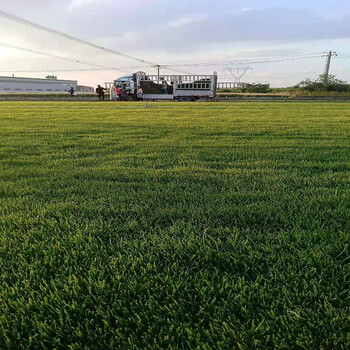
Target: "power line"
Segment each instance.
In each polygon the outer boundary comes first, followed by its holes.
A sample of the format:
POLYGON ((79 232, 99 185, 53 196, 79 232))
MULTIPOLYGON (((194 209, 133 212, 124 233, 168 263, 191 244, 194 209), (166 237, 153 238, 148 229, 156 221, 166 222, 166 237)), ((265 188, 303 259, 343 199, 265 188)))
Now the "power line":
MULTIPOLYGON (((0 16, 7 19, 14 21, 23 25, 26 25, 75 42, 82 44, 120 56, 128 58, 140 62, 149 64, 158 69, 159 72, 160 67, 177 72, 186 74, 190 74, 190 73, 180 70, 172 68, 170 67, 201 66, 235 65, 246 64, 257 64, 305 59, 324 57, 323 54, 307 54, 289 57, 276 57, 261 59, 233 60, 225 62, 204 62, 194 63, 172 64, 163 66, 114 50, 89 42, 44 26, 14 15, 1 10, 0 11, 0 16)), ((103 70, 122 70, 129 67, 122 68, 107 67, 78 60, 47 53, 40 52, 35 50, 22 48, 14 45, 4 44, 0 44, 2 45, 29 52, 46 56, 97 67, 103 70)), ((347 59, 350 58, 347 54, 344 54, 339 57, 347 59)), ((71 70, 75 72, 79 70, 71 70)))
MULTIPOLYGON (((1 73, 37 73, 64 72, 81 72, 100 71, 123 70, 120 68, 91 68, 89 69, 65 69, 37 70, 0 70, 1 73)), ((122 69, 129 73, 131 71, 126 71, 127 67, 125 67, 122 69)), ((130 69, 135 68, 137 67, 130 67, 130 69)))
MULTIPOLYGON (((141 67, 106 67, 96 68, 84 69, 86 68, 80 69, 63 69, 41 70, 29 70, 7 71, 2 71, 0 72, 17 73, 29 73, 52 72, 71 72, 94 71, 120 70, 148 68, 152 67, 155 68, 159 66, 153 66, 141 67)), ((275 59, 255 61, 250 60, 244 61, 232 61, 221 64, 229 64, 235 65, 233 64, 239 65, 244 63, 248 63, 252 64, 257 63, 269 63, 286 61, 311 58, 316 58, 325 57, 322 55, 318 55, 316 56, 312 56, 296 58, 275 59)), ((161 66, 162 68, 185 74, 193 74, 191 73, 171 68, 168 66, 161 66)), ((350 59, 350 57, 346 57, 338 56, 341 58, 350 59)), ((83 63, 83 62, 72 59, 75 62, 83 63)), ((207 65, 214 65, 214 62, 207 65)), ((54 56, 57 58, 62 58, 58 56, 54 56)), ((220 65, 217 62, 216 65, 220 65)), ((35 52, 38 53, 40 52, 35 52)))
MULTIPOLYGON (((32 27, 45 32, 58 36, 71 41, 77 42, 81 44, 85 45, 113 54, 127 58, 146 64, 157 67, 161 65, 145 60, 114 50, 87 41, 53 29, 47 27, 30 21, 15 15, 8 13, 4 11, 0 10, 0 17, 2 17, 15 22, 32 27)), ((176 72, 188 74, 190 73, 175 69, 166 67, 165 68, 176 72)))
MULTIPOLYGON (((82 72, 101 71, 122 70, 126 72, 130 73, 130 69, 135 69, 148 68, 146 67, 126 67, 120 68, 117 67, 113 68, 94 68, 70 69, 66 69, 36 70, 0 70, 1 73, 49 73, 56 72, 54 73, 65 72, 82 72)), ((191 74, 191 73, 180 71, 176 71, 185 74, 191 74)), ((164 74, 160 74, 161 77, 164 74)), ((154 68, 153 65, 152 68, 154 68)))
POLYGON ((323 57, 320 55, 300 57, 287 58, 281 59, 283 58, 275 58, 267 59, 261 60, 263 59, 251 60, 239 60, 235 61, 217 62, 211 62, 199 64, 189 64, 187 65, 194 66, 203 66, 232 65, 254 64, 270 63, 277 62, 289 61, 296 60, 314 58, 318 58, 323 57))
MULTIPOLYGON (((101 65, 87 62, 75 59, 57 55, 32 49, 10 44, 0 42, 0 46, 8 47, 9 48, 23 51, 31 53, 45 56, 54 58, 68 61, 80 64, 88 65, 97 68, 89 69, 72 69, 66 70, 68 69, 58 70, 37 70, 35 71, 31 70, 9 71, 0 71, 3 72, 21 73, 38 72, 65 72, 74 71, 72 72, 81 71, 99 71, 116 70, 127 71, 125 70, 137 69, 153 67, 155 66, 139 67, 141 66, 133 67, 108 67, 101 65)), ((189 74, 186 72, 175 70, 179 72, 189 74)), ((168 68, 165 66, 160 66, 163 68, 168 68)))
POLYGON ((190 72, 184 71, 172 68, 168 68, 170 67, 166 65, 162 67, 165 69, 167 69, 178 73, 187 74, 193 74, 190 72))
MULTIPOLYGON (((69 72, 96 71, 121 70, 139 69, 144 68, 158 67, 158 66, 153 66, 142 67, 138 66, 120 67, 108 67, 79 60, 53 54, 32 49, 9 44, 0 42, 0 45, 11 48, 36 54, 50 57, 68 61, 81 64, 88 65, 96 68, 66 69, 62 69, 40 70, 32 70, 2 71, 0 72, 7 73, 28 73, 69 72)), ((274 62, 282 60, 301 59, 318 57, 322 57, 318 55, 314 56, 310 56, 310 54, 306 54, 298 57, 278 57, 265 59, 265 58, 256 60, 255 62, 263 63, 267 62, 274 62)), ((159 68, 169 69, 177 72, 187 74, 192 74, 187 72, 175 69, 171 69, 167 66, 161 66, 159 65, 159 68)), ((350 59, 350 54, 341 53, 337 56, 340 58, 350 59)), ((236 61, 238 63, 248 62, 252 63, 252 59, 236 61)))
MULTIPOLYGON (((313 58, 323 57, 321 54, 308 54, 291 57, 274 57, 265 59, 233 60, 225 62, 210 62, 190 63, 161 65, 145 60, 114 50, 87 41, 58 31, 30 21, 15 15, 0 10, 0 16, 15 22, 32 27, 37 29, 63 38, 72 41, 92 47, 110 53, 151 65, 156 68, 160 67, 177 72, 186 74, 190 74, 190 73, 180 70, 171 67, 182 67, 187 66, 191 67, 200 66, 234 65, 245 64, 256 64, 294 60, 313 58)), ((86 64, 81 61, 74 60, 74 62, 86 64)), ((106 67, 100 66, 100 68, 107 69, 106 67)), ((93 66, 98 67, 98 64, 93 66)), ((54 58, 54 55, 50 56, 54 58)))
POLYGON ((74 37, 72 36, 58 31, 30 21, 20 17, 11 14, 4 11, 0 10, 0 16, 15 22, 35 28, 42 31, 64 38, 68 40, 76 42, 101 50, 124 57, 144 63, 155 65, 155 63, 144 60, 127 54, 98 45, 79 38, 74 37))
POLYGON ((339 58, 346 59, 350 59, 350 54, 346 53, 337 53, 337 57, 339 58))
POLYGON ((170 66, 174 67, 197 66, 210 66, 229 65, 236 64, 234 65, 249 64, 256 64, 263 63, 278 62, 294 60, 306 59, 317 58, 323 57, 324 56, 323 52, 318 54, 307 54, 298 56, 284 57, 276 57, 257 59, 235 60, 228 61, 206 62, 189 63, 177 64, 168 65, 168 67, 170 66))
POLYGON ((99 69, 112 70, 122 70, 125 68, 117 68, 107 67, 97 64, 93 64, 88 62, 82 61, 75 59, 57 55, 44 52, 28 48, 21 47, 16 45, 9 44, 0 42, 0 46, 8 47, 9 48, 23 51, 39 55, 41 55, 58 59, 72 62, 80 64, 89 65, 89 66, 98 67, 99 69))
MULTIPOLYGON (((0 17, 2 17, 15 22, 32 27, 37 29, 63 38, 72 41, 98 49, 113 54, 134 60, 146 64, 150 65, 155 68, 162 67, 166 69, 180 73, 191 74, 171 67, 183 67, 187 66, 191 67, 200 66, 237 65, 244 64, 258 64, 274 62, 279 62, 324 57, 324 54, 308 54, 290 57, 275 57, 264 59, 234 60, 223 62, 211 62, 189 63, 165 65, 161 65, 133 56, 114 50, 87 41, 61 32, 33 22, 7 12, 0 10, 0 17)), ((123 68, 109 68, 95 64, 92 66, 98 67, 104 70, 125 69, 123 68)), ((69 59, 54 55, 48 54, 44 55, 67 60, 69 59)), ((348 54, 343 54, 338 57, 345 59, 349 59, 350 57, 348 54)), ((73 62, 91 65, 92 64, 72 59, 73 62)), ((33 53, 40 53, 33 50, 32 50, 33 53)), ((31 48, 26 50, 30 52, 31 48)))

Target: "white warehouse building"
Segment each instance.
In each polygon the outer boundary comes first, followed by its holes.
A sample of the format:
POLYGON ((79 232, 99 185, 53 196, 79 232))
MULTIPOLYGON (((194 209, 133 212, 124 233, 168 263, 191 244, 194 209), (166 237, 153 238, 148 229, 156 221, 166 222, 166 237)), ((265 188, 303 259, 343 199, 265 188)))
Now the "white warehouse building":
POLYGON ((40 78, 9 77, 4 76, 0 76, 0 93, 67 93, 72 86, 75 91, 79 90, 78 89, 78 82, 73 80, 58 80, 56 76, 48 76, 44 79, 40 78))

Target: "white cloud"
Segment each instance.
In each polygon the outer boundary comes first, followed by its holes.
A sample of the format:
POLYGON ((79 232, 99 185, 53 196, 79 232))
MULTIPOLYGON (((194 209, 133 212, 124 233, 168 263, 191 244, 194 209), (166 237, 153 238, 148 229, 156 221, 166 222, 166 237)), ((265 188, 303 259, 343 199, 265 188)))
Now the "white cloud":
POLYGON ((206 14, 196 14, 196 15, 185 17, 178 18, 168 23, 170 24, 167 24, 171 27, 179 27, 193 23, 202 21, 208 19, 209 16, 206 14))
POLYGON ((109 2, 109 0, 72 0, 71 4, 69 6, 70 9, 73 10, 74 10, 78 8, 85 7, 94 3, 101 3, 109 2))
POLYGON ((247 12, 254 11, 254 8, 242 8, 240 9, 231 11, 231 13, 235 14, 247 12))

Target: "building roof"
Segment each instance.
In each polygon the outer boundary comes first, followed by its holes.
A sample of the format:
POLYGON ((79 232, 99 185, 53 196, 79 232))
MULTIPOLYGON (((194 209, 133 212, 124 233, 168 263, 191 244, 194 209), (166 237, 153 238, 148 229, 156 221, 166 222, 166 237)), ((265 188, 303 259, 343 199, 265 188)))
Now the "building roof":
POLYGON ((58 79, 42 78, 35 78, 21 77, 1 76, 0 77, 0 81, 4 82, 4 81, 8 82, 12 81, 13 82, 28 82, 45 83, 49 83, 55 84, 59 83, 64 84, 77 84, 77 80, 62 80, 58 79))

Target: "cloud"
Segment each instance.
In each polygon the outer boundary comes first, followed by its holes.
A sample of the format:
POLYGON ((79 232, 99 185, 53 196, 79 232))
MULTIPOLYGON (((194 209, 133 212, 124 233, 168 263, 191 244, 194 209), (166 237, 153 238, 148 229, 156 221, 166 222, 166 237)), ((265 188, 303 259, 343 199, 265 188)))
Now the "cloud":
POLYGON ((254 8, 243 8, 236 10, 236 9, 231 11, 231 13, 235 13, 236 15, 236 13, 249 12, 254 10, 254 8))
POLYGON ((303 9, 292 9, 278 8, 262 9, 244 8, 240 10, 234 10, 218 14, 201 13, 190 16, 179 17, 169 22, 159 21, 146 25, 141 21, 135 24, 135 35, 128 35, 126 41, 120 35, 117 44, 131 50, 142 47, 146 51, 160 49, 173 51, 178 53, 182 50, 195 50, 199 48, 207 48, 218 43, 227 44, 254 41, 286 41, 293 42, 313 40, 350 38, 349 18, 345 17, 331 20, 325 19, 315 11, 303 9))
POLYGON ((97 4, 109 2, 109 0, 72 0, 72 1, 69 6, 70 9, 73 10, 84 7, 86 7, 92 4, 97 4))
POLYGON ((206 14, 196 14, 194 15, 185 17, 181 17, 174 20, 168 23, 167 26, 175 28, 181 27, 197 22, 201 22, 208 19, 208 15, 206 14))

